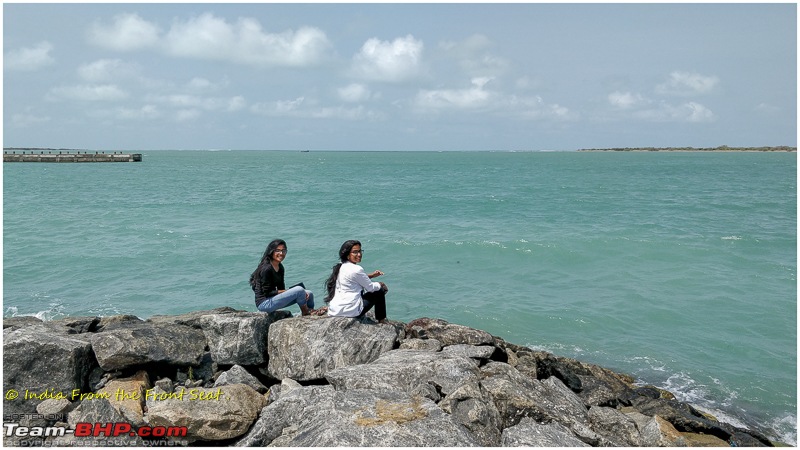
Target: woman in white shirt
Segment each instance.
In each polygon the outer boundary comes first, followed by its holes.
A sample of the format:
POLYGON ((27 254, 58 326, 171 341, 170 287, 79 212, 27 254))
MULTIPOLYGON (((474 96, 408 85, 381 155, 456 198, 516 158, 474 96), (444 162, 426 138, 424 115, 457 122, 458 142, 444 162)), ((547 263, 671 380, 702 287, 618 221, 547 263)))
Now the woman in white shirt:
POLYGON ((340 262, 334 266, 331 274, 325 284, 327 291, 325 302, 329 302, 328 316, 362 318, 374 305, 376 319, 382 324, 386 318, 385 294, 389 291, 384 283, 370 281, 372 279, 385 274, 377 269, 368 275, 360 265, 363 255, 360 242, 356 240, 348 240, 342 244, 339 252, 340 262))

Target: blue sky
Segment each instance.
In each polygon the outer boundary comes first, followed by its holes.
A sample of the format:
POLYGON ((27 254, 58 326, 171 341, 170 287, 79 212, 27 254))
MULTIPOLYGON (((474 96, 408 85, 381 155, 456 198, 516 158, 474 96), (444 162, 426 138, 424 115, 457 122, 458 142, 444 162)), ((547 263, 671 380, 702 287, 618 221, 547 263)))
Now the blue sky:
POLYGON ((797 4, 473 4, 24 4, 6 3, 3 7, 3 146, 81 148, 95 150, 213 149, 328 150, 573 150, 582 148, 691 146, 696 147, 797 145, 797 4))

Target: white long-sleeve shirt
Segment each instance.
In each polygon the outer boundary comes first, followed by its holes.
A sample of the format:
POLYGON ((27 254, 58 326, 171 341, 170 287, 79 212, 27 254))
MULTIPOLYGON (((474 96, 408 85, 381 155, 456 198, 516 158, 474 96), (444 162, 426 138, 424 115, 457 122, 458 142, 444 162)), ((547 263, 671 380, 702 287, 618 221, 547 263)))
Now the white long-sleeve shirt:
POLYGON ((377 282, 372 282, 364 270, 361 266, 350 262, 344 262, 340 268, 336 283, 334 296, 329 303, 328 316, 355 317, 359 315, 363 309, 363 300, 361 294, 362 290, 368 292, 374 292, 381 289, 381 284, 377 282))

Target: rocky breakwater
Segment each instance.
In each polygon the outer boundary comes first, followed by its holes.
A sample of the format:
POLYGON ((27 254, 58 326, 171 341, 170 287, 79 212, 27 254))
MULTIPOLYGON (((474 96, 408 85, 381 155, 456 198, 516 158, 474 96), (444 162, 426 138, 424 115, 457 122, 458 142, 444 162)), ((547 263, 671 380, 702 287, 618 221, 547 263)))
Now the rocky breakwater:
POLYGON ((721 423, 654 387, 635 385, 630 377, 593 365, 516 345, 482 331, 436 319, 422 318, 406 323, 322 317, 291 317, 290 313, 263 314, 223 308, 174 316, 157 316, 144 320, 131 316, 69 318, 46 323, 30 317, 4 318, 4 444, 71 446, 169 444, 207 446, 573 446, 769 446, 771 442, 757 433, 721 423))

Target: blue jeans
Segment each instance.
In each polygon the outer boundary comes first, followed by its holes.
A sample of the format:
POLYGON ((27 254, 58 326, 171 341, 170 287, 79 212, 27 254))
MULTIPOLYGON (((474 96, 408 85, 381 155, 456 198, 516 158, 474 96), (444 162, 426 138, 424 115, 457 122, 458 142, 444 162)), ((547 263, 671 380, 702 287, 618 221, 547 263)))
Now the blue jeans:
POLYGON ((314 309, 314 297, 312 292, 304 289, 300 286, 296 286, 284 292, 268 298, 258 306, 259 311, 270 313, 296 303, 300 306, 306 305, 310 309, 314 309), (308 299, 306 299, 306 293, 308 293, 308 299))

